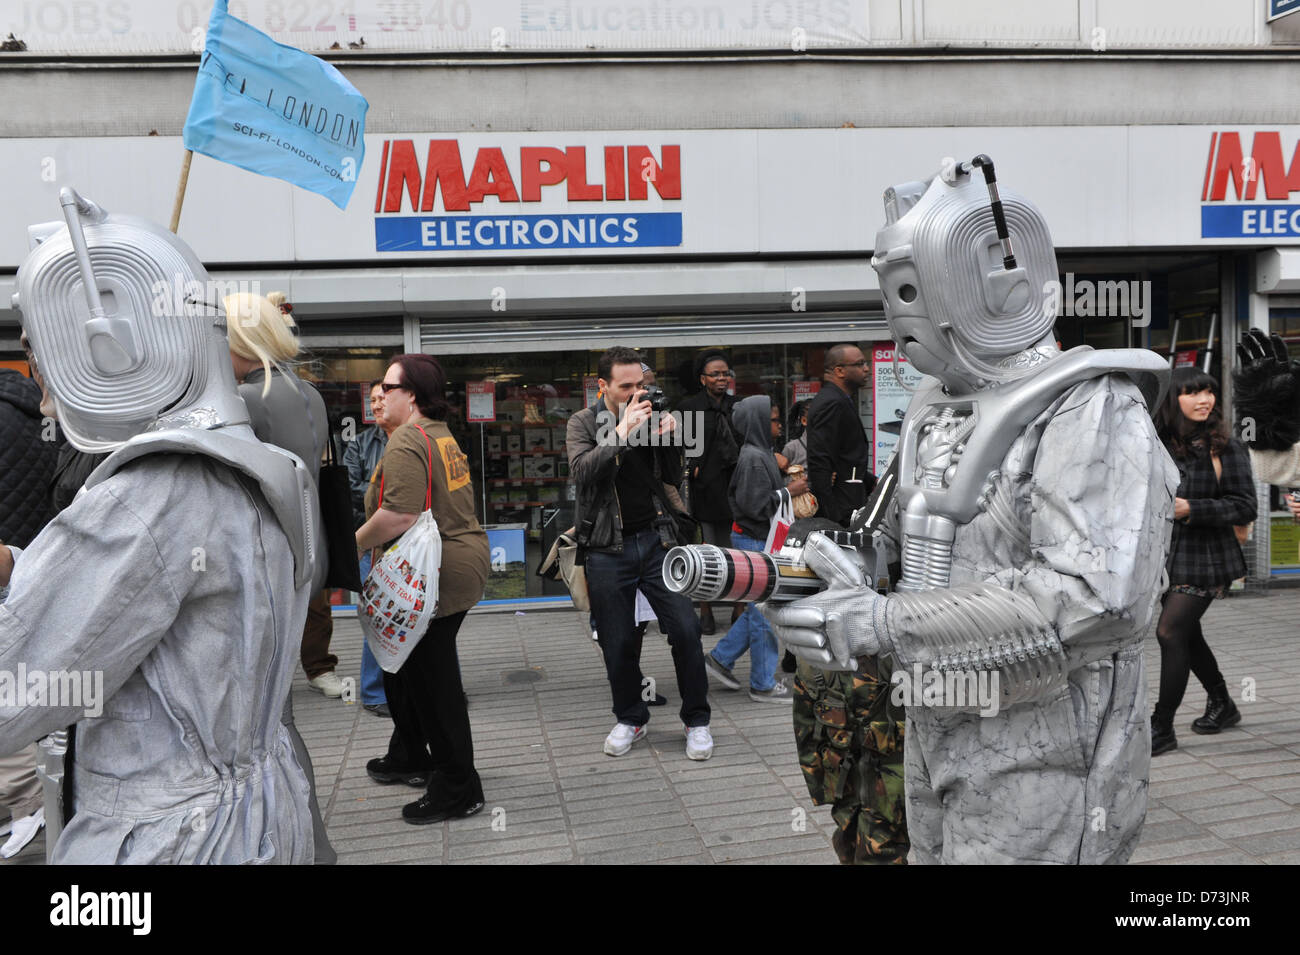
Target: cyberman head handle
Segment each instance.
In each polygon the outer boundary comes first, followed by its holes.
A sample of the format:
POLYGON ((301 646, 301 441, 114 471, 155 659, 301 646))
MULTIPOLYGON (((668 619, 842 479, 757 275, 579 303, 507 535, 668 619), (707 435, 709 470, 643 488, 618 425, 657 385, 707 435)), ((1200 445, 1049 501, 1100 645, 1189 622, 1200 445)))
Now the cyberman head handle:
POLYGON ((872 264, 879 276, 887 321, 898 348, 920 372, 939 378, 952 393, 965 393, 994 381, 1009 379, 1030 363, 1007 363, 1007 359, 1034 347, 1055 351, 1052 333, 1055 314, 1044 291, 1058 276, 1054 247, 1044 218, 1030 202, 1014 194, 999 194, 991 160, 983 154, 966 163, 947 162, 943 171, 926 182, 909 182, 889 188, 885 194, 886 225, 878 232, 872 264), (983 171, 983 185, 973 178, 975 169, 983 171))
POLYGON ((61 425, 74 447, 91 452, 111 451, 149 428, 183 425, 208 429, 247 421, 247 411, 236 394, 221 310, 190 290, 207 288, 208 274, 193 252, 174 235, 143 219, 109 213, 66 187, 59 194, 65 221, 35 225, 28 230, 33 249, 19 269, 15 302, 56 406, 61 425))

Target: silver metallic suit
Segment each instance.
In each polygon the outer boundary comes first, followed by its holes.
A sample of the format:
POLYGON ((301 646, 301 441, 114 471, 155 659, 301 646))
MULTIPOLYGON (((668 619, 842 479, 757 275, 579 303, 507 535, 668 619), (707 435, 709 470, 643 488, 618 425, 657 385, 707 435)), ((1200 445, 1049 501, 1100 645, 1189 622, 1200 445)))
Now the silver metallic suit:
POLYGON ((881 597, 866 586, 857 565, 827 539, 814 536, 804 548, 808 566, 832 584, 821 594, 765 608, 779 638, 798 654, 826 668, 855 669, 857 655, 891 656, 896 683, 937 670, 949 691, 980 673, 998 690, 998 706, 983 708, 950 693, 913 693, 907 709, 906 782, 909 835, 918 862, 1125 862, 1137 843, 1145 813, 1150 750, 1141 643, 1155 620, 1171 526, 1177 471, 1157 437, 1148 412, 1167 383, 1168 368, 1155 354, 1137 350, 1057 350, 1049 292, 1059 275, 1047 225, 1029 201, 996 192, 986 156, 969 164, 950 163, 930 183, 908 183, 886 192, 887 223, 877 237, 875 258, 890 329, 899 349, 926 376, 908 408, 899 444, 899 483, 893 508, 881 531, 891 557, 901 558, 902 574, 893 594, 881 597), (972 177, 984 164, 988 189, 972 177))
POLYGON ((34 248, 18 271, 15 301, 66 434, 79 450, 114 451, 89 477, 84 491, 16 558, 8 599, 0 608, 0 671, 93 676, 102 682, 102 714, 67 693, 37 705, 0 700, 0 753, 9 752, 76 721, 75 814, 54 848, 53 861, 84 863, 309 863, 314 860, 308 781, 282 719, 309 599, 320 583, 317 496, 310 471, 293 455, 257 441, 235 387, 219 298, 206 294, 207 273, 187 245, 153 223, 106 212, 66 187, 60 194, 66 221, 31 227, 34 248))

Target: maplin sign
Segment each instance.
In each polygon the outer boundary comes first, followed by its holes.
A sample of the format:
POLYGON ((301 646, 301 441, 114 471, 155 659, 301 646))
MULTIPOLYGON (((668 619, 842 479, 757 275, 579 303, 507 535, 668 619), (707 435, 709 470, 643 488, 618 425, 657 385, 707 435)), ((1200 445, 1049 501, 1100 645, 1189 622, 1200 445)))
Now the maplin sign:
POLYGON ((680 145, 661 145, 657 156, 647 145, 606 145, 590 158, 586 147, 524 146, 508 159, 502 147, 479 147, 466 177, 466 158, 457 139, 429 139, 423 167, 413 139, 384 140, 374 208, 375 247, 378 252, 421 252, 491 250, 529 251, 588 248, 675 247, 682 244, 682 212, 652 211, 651 189, 660 202, 682 200, 680 145), (550 205, 562 200, 570 210, 580 203, 600 203, 598 209, 524 215, 526 204, 543 202, 544 194, 550 205), (481 215, 474 212, 490 195, 494 199, 481 215), (434 214, 440 196, 443 214, 434 214))
POLYGON ((1259 131, 1254 133, 1249 153, 1244 151, 1241 133, 1235 131, 1212 132, 1203 183, 1201 215, 1201 234, 1203 238, 1257 238, 1270 243, 1286 238, 1300 239, 1300 203, 1290 201, 1293 194, 1300 192, 1300 141, 1293 144, 1288 164, 1280 133, 1276 131, 1259 131))

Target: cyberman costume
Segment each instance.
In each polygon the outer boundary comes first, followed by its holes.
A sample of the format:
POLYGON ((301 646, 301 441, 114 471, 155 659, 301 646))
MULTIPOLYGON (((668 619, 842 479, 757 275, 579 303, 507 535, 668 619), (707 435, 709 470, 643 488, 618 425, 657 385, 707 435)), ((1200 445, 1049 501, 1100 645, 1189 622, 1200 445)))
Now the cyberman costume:
POLYGON ((991 162, 981 155, 970 163, 951 163, 933 181, 902 184, 885 193, 886 225, 877 236, 875 257, 889 326, 899 349, 927 376, 909 405, 899 442, 899 490, 881 533, 891 559, 901 558, 901 579, 890 597, 867 588, 860 565, 826 538, 815 534, 804 549, 808 567, 832 584, 826 592, 765 608, 778 636, 799 655, 824 668, 855 669, 858 656, 883 655, 908 678, 936 669, 953 689, 981 670, 999 691, 996 715, 980 715, 973 699, 958 707, 957 692, 924 699, 919 685, 908 702, 905 740, 908 831, 917 862, 1123 863, 1134 850, 1144 820, 1150 751, 1141 643, 1155 620, 1171 526, 1177 471, 1157 437, 1148 412, 1167 384, 1168 370, 1161 358, 1143 350, 1058 350, 1051 332, 1055 313, 1043 300, 1059 273, 1045 220, 1024 198, 997 195, 991 162), (982 169, 988 188, 972 179, 982 169))
POLYGON ((198 295, 179 308, 161 307, 175 288, 206 288, 207 273, 189 248, 172 234, 138 218, 109 214, 66 188, 60 193, 66 222, 31 227, 34 248, 19 270, 16 302, 67 436, 82 451, 116 450, 92 473, 82 494, 17 558, 8 600, 0 610, 0 671, 102 672, 103 714, 93 718, 66 696, 42 706, 0 705, 0 752, 9 752, 80 719, 74 772, 76 813, 56 844, 52 861, 76 863, 311 863, 313 852, 307 781, 280 719, 298 655, 298 642, 312 589, 319 586, 316 494, 310 473, 295 456, 256 441, 235 387, 221 310, 198 295))

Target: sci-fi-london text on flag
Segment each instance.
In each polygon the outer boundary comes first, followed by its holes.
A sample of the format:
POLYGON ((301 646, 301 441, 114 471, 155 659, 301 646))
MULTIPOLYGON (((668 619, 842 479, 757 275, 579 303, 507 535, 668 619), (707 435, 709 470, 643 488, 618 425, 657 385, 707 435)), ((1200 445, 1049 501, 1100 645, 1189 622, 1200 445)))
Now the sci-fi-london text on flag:
POLYGON ((341 210, 346 207, 356 183, 364 155, 364 126, 368 103, 335 67, 311 55, 282 44, 227 13, 227 0, 215 0, 193 95, 183 132, 185 148, 263 175, 279 178, 330 198, 341 210))

